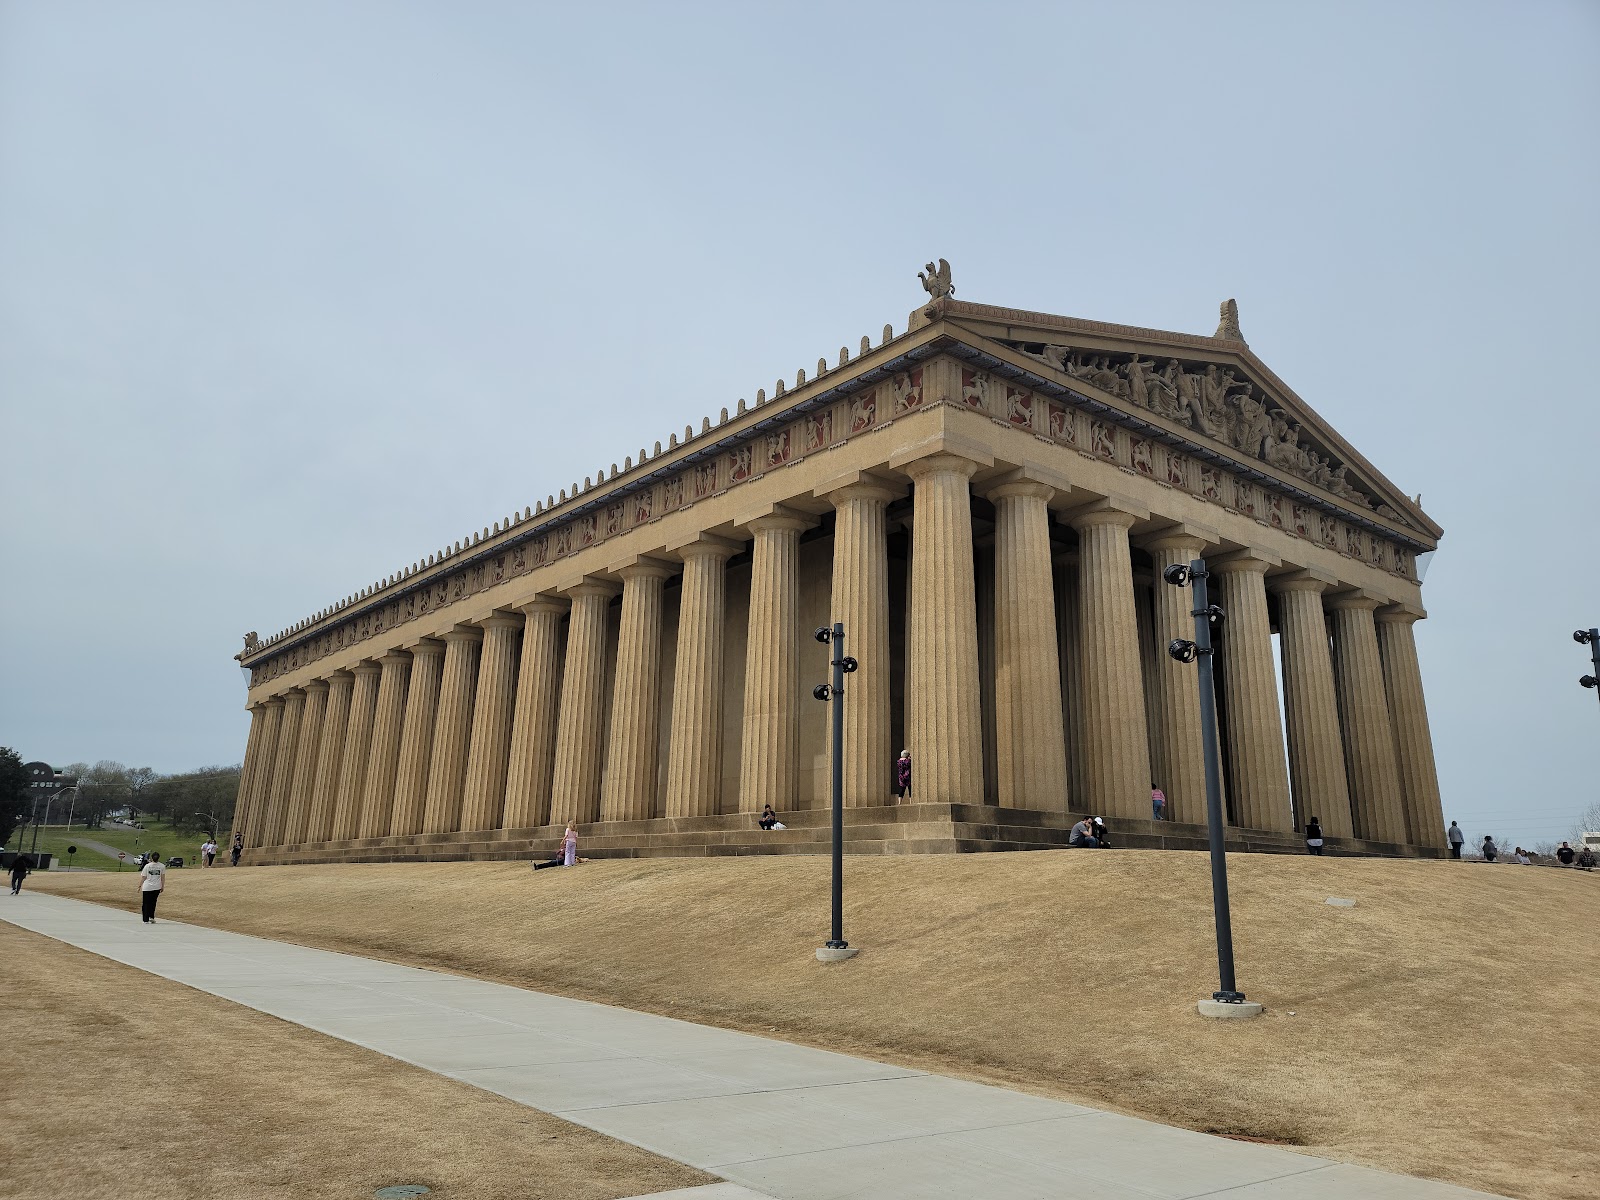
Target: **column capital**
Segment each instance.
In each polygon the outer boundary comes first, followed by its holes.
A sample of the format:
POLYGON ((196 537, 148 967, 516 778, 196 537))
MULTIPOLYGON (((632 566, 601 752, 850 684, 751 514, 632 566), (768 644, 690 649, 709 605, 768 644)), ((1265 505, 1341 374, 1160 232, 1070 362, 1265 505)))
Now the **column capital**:
POLYGON ((1120 497, 1103 497, 1061 513, 1058 519, 1078 530, 1101 525, 1114 525, 1128 531, 1137 522, 1149 519, 1149 510, 1126 498, 1120 497))
POLYGON ((408 651, 398 648, 392 648, 379 657, 378 661, 380 665, 399 665, 404 664, 409 665, 412 657, 408 651))
POLYGON ((455 626, 439 635, 446 643, 476 642, 482 639, 483 631, 474 625, 462 623, 455 626))
POLYGON ((671 544, 666 548, 670 552, 675 553, 686 562, 696 559, 714 559, 725 561, 744 548, 744 543, 739 541, 702 533, 691 539, 671 544))
POLYGON ((1153 553, 1171 550, 1189 552, 1197 556, 1209 545, 1217 545, 1220 541, 1220 533, 1208 527, 1188 522, 1179 522, 1154 531, 1140 539, 1138 543, 1141 548, 1153 553))
POLYGON ((329 685, 328 681, 321 679, 314 679, 303 685, 303 690, 308 694, 314 691, 324 691, 328 689, 329 685))
POLYGON ((444 642, 435 638, 423 638, 413 642, 405 644, 403 648, 411 654, 414 660, 419 657, 434 655, 443 656, 446 648, 444 642))
POLYGON ((265 709, 266 701, 258 700, 247 704, 247 711, 255 715, 257 711, 265 709))
POLYGON ((357 676, 378 674, 381 673, 382 668, 376 661, 368 660, 363 660, 352 668, 353 674, 357 676))
POLYGON ((955 475, 967 480, 988 464, 966 454, 946 453, 934 453, 907 461, 899 467, 914 481, 939 475, 955 475))
POLYGON ((1334 610, 1361 611, 1373 612, 1382 606, 1388 603, 1387 599, 1363 589, 1354 589, 1331 595, 1325 602, 1328 608, 1334 610))
POLYGON ((503 628, 519 630, 523 627, 523 622, 517 614, 502 610, 496 610, 484 617, 476 618, 472 623, 480 629, 485 631, 494 628, 503 628))
POLYGON ((516 605, 516 610, 526 616, 545 614, 564 615, 571 605, 566 599, 558 596, 541 595, 535 596, 532 600, 516 605))
POLYGON ((771 530, 798 532, 814 526, 817 522, 815 518, 779 504, 769 504, 762 507, 737 519, 733 523, 754 533, 759 533, 771 530))
POLYGON ((1427 617, 1427 613, 1418 606, 1400 602, 1381 607, 1375 611, 1375 619, 1380 622, 1412 624, 1427 617))
POLYGON ((678 572, 676 565, 663 560, 641 555, 634 555, 610 567, 611 571, 619 576, 627 583, 635 579, 658 579, 663 580, 678 572))
POLYGON ((824 500, 837 507, 842 503, 854 500, 862 500, 886 502, 902 497, 907 493, 903 484, 863 470, 852 470, 833 477, 818 485, 811 493, 814 498, 824 500))
POLYGON ((1282 565, 1281 559, 1262 549, 1254 547, 1245 547, 1207 559, 1207 569, 1214 573, 1250 573, 1264 575, 1268 570, 1282 565))
POLYGON ((327 679, 330 687, 335 685, 346 686, 353 682, 354 676, 350 670, 346 669, 341 669, 330 673, 327 679))
POLYGON ((993 466, 994 456, 980 443, 946 433, 940 433, 897 452, 889 459, 889 467, 904 472, 914 480, 929 474, 946 473, 963 473, 969 478, 979 469, 993 466))
POLYGON ((1065 476, 1058 472, 1035 464, 1026 463, 985 481, 983 495, 992 502, 1014 496, 1030 496, 1048 501, 1070 496, 1075 488, 1065 476))
POLYGON ((1309 592, 1320 594, 1337 585, 1337 580, 1331 573, 1313 568, 1301 568, 1286 573, 1270 576, 1267 581, 1268 589, 1276 593, 1309 592))
POLYGON ((621 587, 615 582, 594 576, 583 576, 574 581, 564 583, 553 590, 569 600, 597 596, 609 599, 620 594, 621 587))
POLYGON ((263 702, 265 706, 269 708, 273 706, 282 707, 285 702, 285 696, 272 696, 263 702))

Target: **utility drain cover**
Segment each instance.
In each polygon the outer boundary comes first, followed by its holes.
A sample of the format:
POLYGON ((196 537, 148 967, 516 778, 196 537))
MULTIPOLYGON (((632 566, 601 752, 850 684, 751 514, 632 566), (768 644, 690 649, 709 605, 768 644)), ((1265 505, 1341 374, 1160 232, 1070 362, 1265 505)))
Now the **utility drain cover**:
POLYGON ((375 1200, 410 1200, 430 1193, 431 1189, 425 1185, 415 1184, 402 1184, 382 1187, 376 1190, 374 1194, 375 1200))

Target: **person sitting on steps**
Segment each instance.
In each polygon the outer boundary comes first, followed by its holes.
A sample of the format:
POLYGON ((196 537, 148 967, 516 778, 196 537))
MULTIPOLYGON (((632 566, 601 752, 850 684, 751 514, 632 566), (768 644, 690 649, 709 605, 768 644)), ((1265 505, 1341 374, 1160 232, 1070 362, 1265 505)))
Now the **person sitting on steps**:
POLYGON ((771 805, 767 804, 764 808, 759 821, 759 826, 765 830, 771 830, 779 824, 776 814, 771 805))
POLYGON ((1088 848, 1096 848, 1101 844, 1095 834, 1095 826, 1092 818, 1086 817, 1072 826, 1069 835, 1069 845, 1073 847, 1088 848))

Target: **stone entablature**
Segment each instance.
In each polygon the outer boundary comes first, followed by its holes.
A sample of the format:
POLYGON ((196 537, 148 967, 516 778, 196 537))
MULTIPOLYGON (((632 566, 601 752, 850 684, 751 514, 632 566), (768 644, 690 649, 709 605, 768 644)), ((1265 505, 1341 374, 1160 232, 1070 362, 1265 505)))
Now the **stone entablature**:
POLYGON ((816 378, 799 373, 793 393, 780 381, 771 401, 759 391, 757 405, 694 432, 616 470, 518 517, 514 516, 263 643, 249 634, 241 658, 254 687, 540 568, 571 560, 617 537, 888 425, 906 414, 941 405, 967 409, 1088 459, 1094 459, 1414 583, 1414 554, 1434 545, 1438 529, 1415 509, 1411 521, 1382 499, 1381 477, 1326 430, 1310 410, 1238 342, 1081 321, 944 300, 919 315, 925 325, 896 339, 888 326, 876 351, 864 337, 856 361, 842 348, 836 368, 819 359, 816 378), (1290 470, 1283 452, 1270 456, 1271 412, 1302 441, 1301 427, 1312 426, 1319 455, 1340 457, 1338 493, 1290 470), (1168 414, 1158 405, 1132 403, 1128 375, 1153 395, 1165 386, 1143 376, 1153 363, 1140 355, 1165 358, 1172 392, 1231 370, 1234 390, 1213 382, 1213 403, 1168 414), (1047 330, 1001 329, 1012 337, 976 336, 952 320, 966 315, 1003 323, 1052 323, 1073 333, 1070 350, 1047 330), (1253 462, 1239 421, 1261 415, 1232 399, 1242 385, 1270 424, 1253 462), (952 385, 930 397, 925 381, 936 373, 952 385), (1347 479, 1356 460, 1360 491, 1347 479), (1036 372, 1040 363, 1068 382, 1036 372))

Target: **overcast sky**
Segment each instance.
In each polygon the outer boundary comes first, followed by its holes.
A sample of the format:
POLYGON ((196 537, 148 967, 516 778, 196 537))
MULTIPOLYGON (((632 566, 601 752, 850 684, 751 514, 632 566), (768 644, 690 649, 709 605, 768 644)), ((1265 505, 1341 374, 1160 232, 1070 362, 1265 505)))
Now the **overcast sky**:
POLYGON ((1563 836, 1596 791, 1600 703, 1575 683, 1588 661, 1570 631, 1600 622, 1596 386, 1600 6, 1589 2, 1289 4, 565 4, 0 0, 0 388, 4 425, 0 742, 53 763, 110 758, 167 771, 240 759, 248 723, 236 653, 246 630, 269 633, 670 433, 905 317, 924 298, 914 274, 929 257, 951 260, 959 299, 1209 334, 1221 299, 1235 295, 1252 349, 1446 529, 1423 591, 1432 618, 1417 627, 1448 818, 1525 843, 1563 836))

